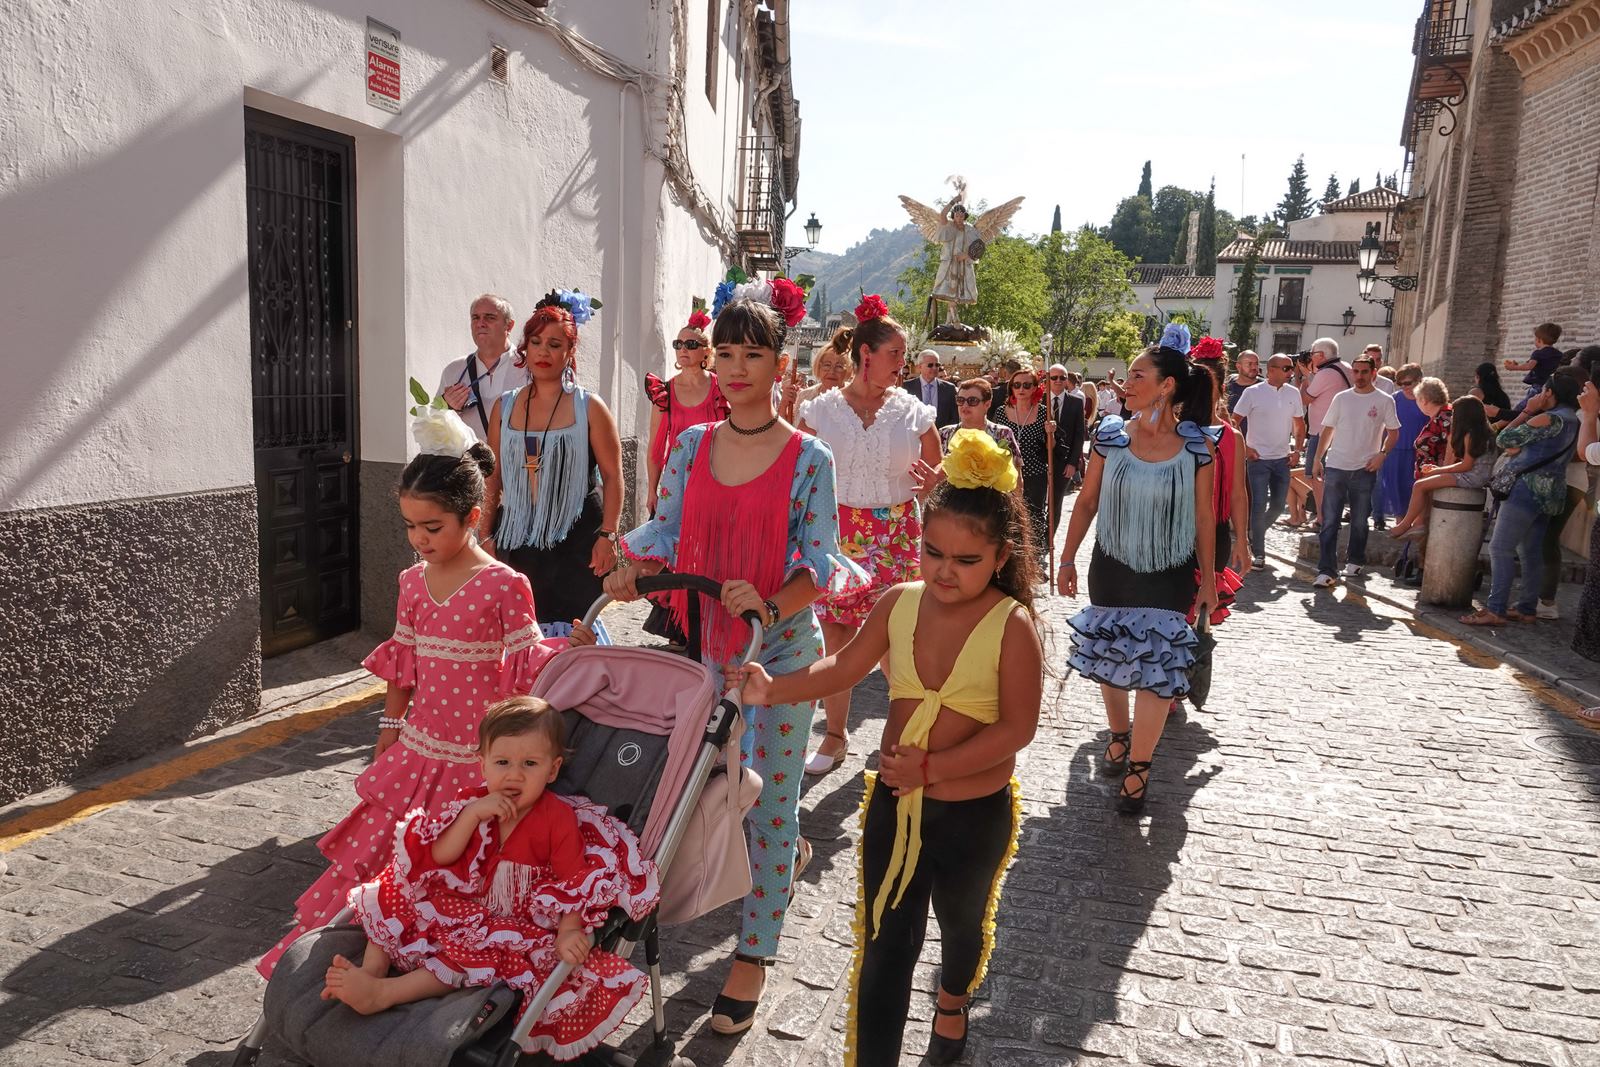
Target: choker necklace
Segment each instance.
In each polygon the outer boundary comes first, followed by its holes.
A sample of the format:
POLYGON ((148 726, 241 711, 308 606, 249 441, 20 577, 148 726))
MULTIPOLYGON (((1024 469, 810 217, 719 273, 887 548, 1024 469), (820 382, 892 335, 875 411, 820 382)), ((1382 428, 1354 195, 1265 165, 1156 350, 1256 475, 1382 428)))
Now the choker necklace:
POLYGON ((770 429, 778 423, 779 417, 775 414, 769 421, 755 428, 745 429, 732 422, 731 417, 725 420, 725 424, 737 434, 748 436, 760 435, 770 429))

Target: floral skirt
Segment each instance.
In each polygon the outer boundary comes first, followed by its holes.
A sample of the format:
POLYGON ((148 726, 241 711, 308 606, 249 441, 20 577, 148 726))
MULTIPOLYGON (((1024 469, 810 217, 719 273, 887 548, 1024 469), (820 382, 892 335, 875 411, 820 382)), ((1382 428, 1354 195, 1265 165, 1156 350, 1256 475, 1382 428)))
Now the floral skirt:
POLYGON ((861 508, 840 506, 838 512, 840 553, 857 564, 870 575, 870 584, 841 594, 824 596, 818 600, 817 613, 820 621, 859 629, 885 590, 895 585, 916 580, 920 577, 920 553, 921 525, 915 501, 909 501, 886 508, 861 508))

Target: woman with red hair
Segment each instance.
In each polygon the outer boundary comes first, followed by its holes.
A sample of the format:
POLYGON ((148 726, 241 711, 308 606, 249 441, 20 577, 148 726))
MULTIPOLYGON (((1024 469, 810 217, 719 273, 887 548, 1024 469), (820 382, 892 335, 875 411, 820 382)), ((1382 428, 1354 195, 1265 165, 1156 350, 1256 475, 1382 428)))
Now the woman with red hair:
POLYGON ((592 301, 579 292, 558 291, 545 296, 526 323, 517 357, 529 372, 530 384, 502 395, 491 414, 489 444, 496 457, 495 472, 489 477, 481 530, 487 548, 527 576, 533 588, 536 616, 545 637, 565 636, 601 592, 601 578, 616 566, 617 527, 623 503, 620 438, 613 416, 603 401, 576 383, 577 328, 592 315, 592 301))

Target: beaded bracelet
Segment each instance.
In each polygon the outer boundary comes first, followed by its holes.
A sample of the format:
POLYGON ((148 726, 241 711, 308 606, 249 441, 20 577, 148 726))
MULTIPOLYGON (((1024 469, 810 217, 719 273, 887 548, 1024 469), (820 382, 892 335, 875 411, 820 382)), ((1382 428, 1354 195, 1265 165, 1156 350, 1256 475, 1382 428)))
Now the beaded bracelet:
POLYGON ((393 718, 384 716, 379 719, 379 726, 380 730, 400 730, 404 728, 405 723, 405 719, 401 718, 393 718))

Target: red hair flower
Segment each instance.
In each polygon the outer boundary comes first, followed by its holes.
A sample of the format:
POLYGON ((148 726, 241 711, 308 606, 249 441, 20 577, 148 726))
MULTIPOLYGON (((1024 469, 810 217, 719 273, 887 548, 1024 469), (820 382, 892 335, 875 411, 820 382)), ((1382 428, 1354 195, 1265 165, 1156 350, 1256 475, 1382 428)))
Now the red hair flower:
POLYGON ((710 316, 703 310, 696 309, 690 316, 687 323, 687 328, 703 331, 710 325, 712 321, 710 316))
POLYGON ((794 327, 804 319, 806 314, 805 302, 806 298, 805 292, 799 285, 787 278, 779 277, 771 280, 771 306, 781 314, 789 327, 794 327))
POLYGON ((865 294, 855 310, 855 314, 858 324, 863 324, 870 320, 889 316, 889 310, 883 298, 878 294, 865 294))
POLYGON ((1190 358, 1195 361, 1214 361, 1223 358, 1224 354, 1223 341, 1215 337, 1205 336, 1194 342, 1189 353, 1190 358))

